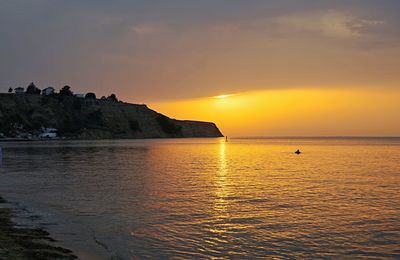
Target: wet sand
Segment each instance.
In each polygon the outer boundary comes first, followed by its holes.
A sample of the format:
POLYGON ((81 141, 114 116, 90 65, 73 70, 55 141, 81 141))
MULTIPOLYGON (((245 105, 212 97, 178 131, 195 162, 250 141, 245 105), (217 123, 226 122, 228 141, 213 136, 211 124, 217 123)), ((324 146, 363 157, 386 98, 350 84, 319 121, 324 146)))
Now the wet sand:
MULTIPOLYGON (((0 207, 0 259, 77 259, 70 250, 56 246, 56 241, 49 236, 49 233, 41 229, 33 229, 19 228, 15 226, 11 219, 13 213, 11 209, 6 207, 0 207)), ((0 197, 0 206, 7 202, 0 197)))

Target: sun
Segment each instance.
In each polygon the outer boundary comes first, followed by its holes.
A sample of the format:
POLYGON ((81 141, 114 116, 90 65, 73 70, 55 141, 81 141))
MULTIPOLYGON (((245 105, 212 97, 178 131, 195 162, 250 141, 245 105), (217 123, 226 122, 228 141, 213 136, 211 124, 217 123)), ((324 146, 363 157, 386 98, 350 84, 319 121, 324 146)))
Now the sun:
POLYGON ((220 99, 224 99, 229 97, 233 95, 231 94, 225 94, 221 95, 215 96, 215 98, 220 99))

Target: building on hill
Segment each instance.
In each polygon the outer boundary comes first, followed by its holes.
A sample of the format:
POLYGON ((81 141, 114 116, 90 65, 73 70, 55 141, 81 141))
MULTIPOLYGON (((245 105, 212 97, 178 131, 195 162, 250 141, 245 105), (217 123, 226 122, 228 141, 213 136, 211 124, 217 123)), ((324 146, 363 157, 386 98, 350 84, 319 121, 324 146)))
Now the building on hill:
POLYGON ((81 93, 73 95, 78 98, 85 98, 85 94, 79 94, 81 93))
POLYGON ((17 94, 24 94, 25 93, 25 89, 22 87, 18 87, 14 89, 16 95, 17 94))
POLYGON ((48 96, 54 94, 55 90, 55 88, 54 88, 50 86, 42 90, 42 95, 48 96))
POLYGON ((39 134, 39 138, 50 138, 50 139, 58 137, 57 136, 57 134, 58 130, 54 128, 42 128, 41 131, 42 133, 39 134))

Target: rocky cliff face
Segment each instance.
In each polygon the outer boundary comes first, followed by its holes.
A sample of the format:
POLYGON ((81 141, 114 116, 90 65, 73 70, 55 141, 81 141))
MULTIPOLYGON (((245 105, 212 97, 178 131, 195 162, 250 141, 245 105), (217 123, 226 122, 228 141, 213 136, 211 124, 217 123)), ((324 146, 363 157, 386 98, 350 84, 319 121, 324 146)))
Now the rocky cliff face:
POLYGON ((221 133, 214 123, 204 122, 175 120, 150 109, 145 105, 132 104, 95 99, 87 99, 68 96, 46 96, 23 94, 19 95, 13 94, 0 94, 0 132, 9 137, 15 137, 17 132, 27 132, 33 135, 37 134, 41 127, 47 127, 56 128, 61 136, 76 138, 91 138, 95 139, 104 138, 158 138, 181 137, 222 137, 221 133))

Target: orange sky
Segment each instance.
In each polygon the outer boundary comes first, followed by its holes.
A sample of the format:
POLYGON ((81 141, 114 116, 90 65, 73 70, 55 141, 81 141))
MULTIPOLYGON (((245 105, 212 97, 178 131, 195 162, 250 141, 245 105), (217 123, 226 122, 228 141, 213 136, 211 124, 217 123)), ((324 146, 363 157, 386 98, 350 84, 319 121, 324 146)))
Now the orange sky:
POLYGON ((60 90, 64 85, 70 85, 75 93, 95 92, 98 97, 115 93, 123 102, 144 103, 164 114, 181 119, 195 119, 216 122, 226 135, 400 135, 399 119, 400 65, 400 1, 362 0, 347 1, 275 0, 235 1, 231 0, 87 1, 30 1, 0 1, 0 31, 2 36, 0 47, 0 86, 3 91, 20 86, 26 87, 32 80, 40 89, 50 85, 60 90), (230 93, 236 94, 225 99, 205 98, 230 93))
POLYGON ((383 92, 377 89, 331 89, 303 88, 301 89, 271 90, 238 93, 222 98, 211 97, 205 98, 170 101, 151 103, 150 107, 178 119, 190 119, 212 121, 216 123, 224 134, 230 136, 346 136, 350 135, 375 136, 383 135, 388 136, 398 136, 400 128, 400 91, 392 90, 383 92))

